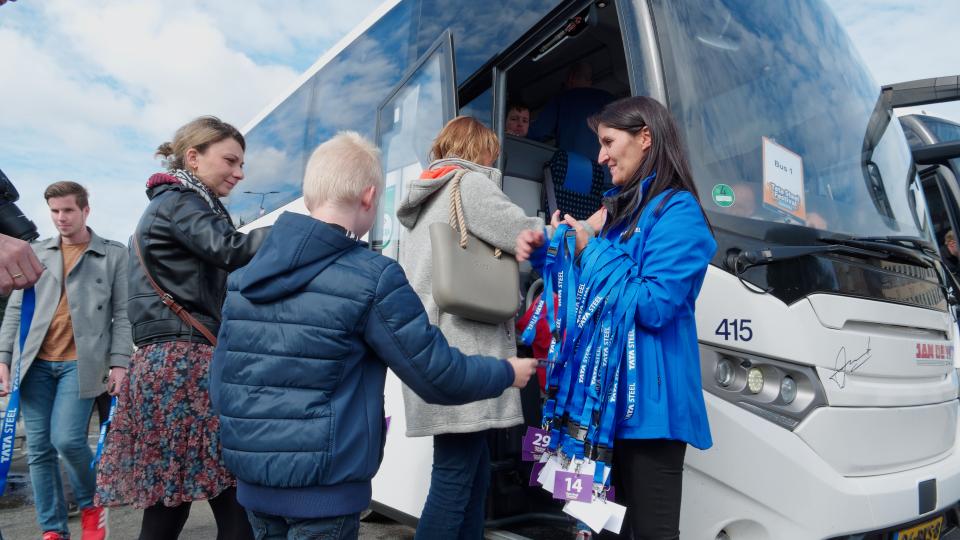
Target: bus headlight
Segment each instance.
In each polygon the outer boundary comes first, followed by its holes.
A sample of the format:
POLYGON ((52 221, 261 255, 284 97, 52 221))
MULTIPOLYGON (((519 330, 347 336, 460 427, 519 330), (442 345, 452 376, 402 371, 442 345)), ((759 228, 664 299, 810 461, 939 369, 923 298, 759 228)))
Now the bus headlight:
POLYGON ((730 386, 733 382, 735 378, 735 369, 733 363, 728 359, 720 359, 716 365, 716 369, 714 374, 717 384, 725 388, 730 386))
POLYGON ((756 367, 752 367, 748 372, 747 377, 747 386, 750 392, 754 394, 758 394, 762 391, 764 383, 764 378, 762 370, 756 367))
POLYGON ((711 345, 700 344, 701 378, 705 391, 789 430, 795 429, 807 415, 817 408, 826 405, 826 396, 818 374, 814 367, 722 348, 711 345))
POLYGON ((786 376, 781 380, 780 391, 780 396, 784 403, 788 405, 792 403, 796 399, 797 393, 797 385, 795 380, 791 376, 786 376))

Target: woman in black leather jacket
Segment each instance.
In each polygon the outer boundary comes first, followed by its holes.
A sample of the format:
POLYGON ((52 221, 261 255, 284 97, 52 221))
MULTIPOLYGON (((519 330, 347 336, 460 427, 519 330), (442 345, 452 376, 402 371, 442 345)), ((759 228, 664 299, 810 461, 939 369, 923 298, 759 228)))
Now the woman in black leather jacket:
POLYGON ((218 526, 218 539, 253 538, 243 509, 236 501, 235 480, 223 465, 220 452, 218 417, 211 410, 208 388, 208 370, 218 330, 227 274, 249 262, 266 233, 266 228, 244 234, 237 231, 219 198, 227 195, 243 177, 244 138, 234 127, 212 117, 201 117, 178 129, 173 141, 159 146, 157 154, 167 159, 168 171, 151 176, 147 184, 148 205, 131 240, 129 270, 129 315, 137 351, 131 359, 130 371, 122 386, 98 475, 98 504, 111 505, 131 504, 144 510, 140 540, 177 538, 188 516, 191 500, 209 500, 218 526))

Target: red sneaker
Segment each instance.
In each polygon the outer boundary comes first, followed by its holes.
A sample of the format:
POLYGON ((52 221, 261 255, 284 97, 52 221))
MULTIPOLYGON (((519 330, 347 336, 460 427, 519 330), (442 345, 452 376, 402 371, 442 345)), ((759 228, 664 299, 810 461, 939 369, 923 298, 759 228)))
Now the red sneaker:
POLYGON ((45 531, 42 536, 42 540, 66 540, 67 537, 63 536, 57 531, 45 531))
POLYGON ((82 540, 104 540, 108 538, 108 510, 104 507, 93 506, 81 510, 81 516, 82 540))

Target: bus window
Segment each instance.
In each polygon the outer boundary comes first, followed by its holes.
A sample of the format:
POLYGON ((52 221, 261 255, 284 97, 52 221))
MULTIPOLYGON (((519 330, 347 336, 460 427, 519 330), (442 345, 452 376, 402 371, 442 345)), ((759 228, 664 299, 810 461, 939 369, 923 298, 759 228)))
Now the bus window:
POLYGON ((446 122, 452 119, 456 110, 453 74, 453 47, 450 32, 445 32, 419 62, 415 68, 390 95, 377 111, 377 144, 382 150, 382 158, 385 177, 385 188, 380 204, 381 217, 375 225, 370 237, 372 246, 395 260, 399 252, 399 227, 396 222, 395 208, 403 197, 406 183, 415 178, 429 165, 430 159, 428 154, 431 142, 446 122))

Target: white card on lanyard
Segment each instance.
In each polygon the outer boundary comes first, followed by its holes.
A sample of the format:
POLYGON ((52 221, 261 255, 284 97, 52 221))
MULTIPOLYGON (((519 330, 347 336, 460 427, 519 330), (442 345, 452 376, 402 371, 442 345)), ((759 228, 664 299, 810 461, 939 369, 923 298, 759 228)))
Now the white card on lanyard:
POLYGON ((621 530, 625 515, 626 507, 610 501, 604 501, 604 505, 611 513, 610 518, 602 527, 618 535, 621 530))
POLYGON ((556 455, 550 455, 545 464, 538 477, 538 481, 544 489, 552 494, 555 480, 555 475, 557 471, 562 469, 559 459, 556 455))
MULTIPOLYGON (((592 502, 568 501, 563 508, 563 512, 582 522, 591 528, 595 532, 599 533, 610 520, 613 517, 611 512, 606 506, 603 501, 594 498, 592 502)), ((619 532, 619 528, 618 530, 613 532, 619 532)))

